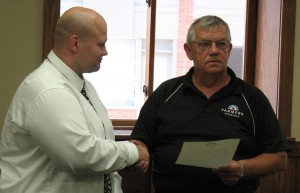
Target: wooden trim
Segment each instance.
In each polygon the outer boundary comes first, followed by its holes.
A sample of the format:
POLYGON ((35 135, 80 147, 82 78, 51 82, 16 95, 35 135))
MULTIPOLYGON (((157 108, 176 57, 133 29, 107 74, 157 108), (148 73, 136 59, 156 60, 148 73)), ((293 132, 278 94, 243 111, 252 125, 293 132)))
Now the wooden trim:
POLYGON ((257 39, 256 54, 255 76, 254 83, 266 94, 270 101, 275 112, 276 112, 280 125, 283 129, 287 137, 291 135, 291 126, 292 92, 293 78, 294 46, 295 24, 295 17, 296 11, 295 0, 284 1, 280 0, 259 0, 258 7, 257 39))
POLYGON ((42 56, 44 60, 53 47, 53 34, 56 22, 60 16, 60 0, 44 0, 44 13, 43 32, 43 54, 42 56))
MULTIPOLYGON (((289 141, 289 143, 292 148, 292 149, 288 154, 289 157, 299 157, 300 159, 300 141, 289 141)), ((299 174, 300 176, 300 172, 299 170, 299 174)))
POLYGON ((278 78, 278 70, 280 65, 279 61, 280 49, 279 51, 280 43, 280 29, 281 7, 280 0, 259 0, 258 9, 257 37, 256 57, 255 78, 254 84, 259 87, 267 96, 271 103, 276 113, 277 112, 278 78))
POLYGON ((280 60, 279 72, 279 76, 280 80, 279 83, 278 103, 278 108, 277 114, 281 127, 284 129, 286 136, 291 136, 291 128, 292 104, 293 82, 294 56, 295 33, 296 13, 296 0, 290 0, 288 1, 282 1, 281 18, 281 40, 280 55, 279 62, 280 60))
POLYGON ((116 119, 112 121, 113 123, 114 129, 117 130, 132 130, 134 125, 135 125, 136 120, 116 120, 116 119))
POLYGON ((258 0, 248 0, 247 3, 246 16, 246 20, 245 41, 244 62, 244 80, 252 84, 254 84, 255 66, 255 59, 256 41, 257 21, 257 14, 258 0))
POLYGON ((149 8, 148 6, 148 25, 146 43, 147 43, 146 48, 146 75, 145 84, 147 87, 147 96, 145 96, 145 100, 152 94, 153 90, 154 70, 155 47, 155 39, 156 19, 156 0, 152 0, 150 1, 151 3, 149 8))
POLYGON ((113 125, 118 127, 119 126, 131 126, 135 124, 136 120, 129 120, 115 119, 115 124, 113 125))

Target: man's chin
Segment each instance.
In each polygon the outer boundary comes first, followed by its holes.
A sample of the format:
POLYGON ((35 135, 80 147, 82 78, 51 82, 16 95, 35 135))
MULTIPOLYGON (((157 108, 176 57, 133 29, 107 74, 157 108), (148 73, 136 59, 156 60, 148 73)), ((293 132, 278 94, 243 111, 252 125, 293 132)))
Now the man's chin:
POLYGON ((96 66, 94 67, 96 68, 92 69, 92 72, 96 72, 100 70, 101 66, 100 64, 96 66))
POLYGON ((216 67, 213 67, 206 69, 206 72, 210 74, 217 74, 224 73, 225 70, 226 72, 226 68, 216 67))
POLYGON ((100 66, 97 68, 91 69, 85 72, 86 73, 92 73, 96 72, 100 70, 100 66))

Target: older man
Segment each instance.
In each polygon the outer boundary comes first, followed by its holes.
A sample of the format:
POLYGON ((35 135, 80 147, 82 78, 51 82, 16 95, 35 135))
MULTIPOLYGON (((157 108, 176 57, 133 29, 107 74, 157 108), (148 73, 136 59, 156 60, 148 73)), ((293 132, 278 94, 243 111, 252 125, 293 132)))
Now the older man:
POLYGON ((187 57, 195 63, 186 75, 168 80, 161 84, 148 99, 142 108, 131 137, 132 140, 138 140, 140 144, 145 144, 153 156, 153 180, 156 193, 254 193, 259 184, 259 177, 264 176, 282 170, 286 167, 287 157, 287 152, 290 148, 279 125, 274 112, 268 100, 262 92, 257 88, 236 77, 234 73, 227 65, 232 48, 230 31, 227 23, 218 17, 209 15, 196 19, 190 26, 187 36, 187 41, 184 45, 187 57), (213 169, 175 164, 184 142, 199 141, 211 141, 236 138, 241 140, 230 164, 213 169))

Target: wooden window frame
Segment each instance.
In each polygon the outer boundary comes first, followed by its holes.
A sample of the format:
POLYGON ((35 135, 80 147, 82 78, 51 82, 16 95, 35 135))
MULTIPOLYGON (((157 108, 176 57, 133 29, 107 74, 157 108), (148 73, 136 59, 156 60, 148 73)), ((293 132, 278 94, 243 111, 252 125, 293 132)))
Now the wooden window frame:
MULTIPOLYGON (((281 0, 248 0, 247 3, 246 29, 244 63, 244 79, 260 88, 268 97, 277 115, 280 124, 284 131, 289 138, 291 134, 292 93, 293 85, 294 48, 295 32, 296 0, 283 1, 281 0)), ((152 94, 153 90, 153 84, 154 62, 156 4, 157 0, 150 0, 148 7, 148 21, 147 40, 146 63, 147 68, 146 75, 146 83, 148 91, 148 96, 152 94)), ((46 58, 53 45, 53 33, 55 24, 60 15, 60 0, 44 0, 44 27, 43 37, 44 41, 43 48, 43 58, 46 58)), ((116 129, 131 129, 135 123, 135 120, 112 120, 116 129)))

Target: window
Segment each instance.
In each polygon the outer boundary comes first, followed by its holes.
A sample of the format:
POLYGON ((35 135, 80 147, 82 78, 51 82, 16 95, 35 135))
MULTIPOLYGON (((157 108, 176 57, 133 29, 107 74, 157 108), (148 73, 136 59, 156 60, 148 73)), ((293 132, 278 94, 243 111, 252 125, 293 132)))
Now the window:
MULTIPOLYGON (((173 30, 177 33, 170 34, 167 29, 179 29, 178 27, 180 20, 187 21, 192 21, 193 15, 200 16, 211 12, 211 8, 215 8, 219 11, 217 14, 222 15, 227 22, 231 16, 229 24, 233 33, 238 32, 232 36, 239 39, 233 41, 234 48, 232 55, 236 57, 230 59, 231 64, 237 73, 246 80, 259 86, 268 96, 278 116, 279 120, 286 132, 287 136, 290 136, 291 100, 286 100, 285 96, 291 96, 292 82, 293 48, 294 33, 295 19, 295 0, 288 3, 277 0, 273 1, 252 0, 244 1, 244 5, 247 15, 243 19, 230 15, 242 1, 236 0, 234 5, 226 9, 220 7, 228 2, 211 0, 207 4, 205 0, 201 1, 185 0, 151 0, 151 6, 145 6, 145 0, 117 1, 111 1, 114 7, 102 6, 107 12, 119 8, 123 15, 127 14, 132 16, 134 24, 133 27, 144 22, 144 26, 138 29, 126 28, 125 33, 138 35, 136 37, 128 36, 127 38, 121 37, 122 41, 117 36, 113 37, 109 37, 109 47, 116 43, 124 50, 129 51, 129 48, 134 50, 127 59, 132 67, 136 65, 133 70, 128 70, 127 80, 122 83, 122 88, 115 86, 108 92, 118 92, 118 89, 124 89, 125 98, 110 98, 107 104, 113 108, 117 106, 112 104, 120 104, 130 106, 134 109, 143 103, 144 96, 135 96, 137 92, 142 93, 142 81, 138 84, 134 78, 142 80, 146 77, 145 84, 150 95, 160 82, 166 79, 183 74, 190 68, 191 62, 184 60, 180 60, 178 48, 183 45, 187 30, 186 26, 182 28, 184 35, 179 35, 180 30, 173 30), (240 34, 241 30, 238 30, 231 26, 230 22, 242 22, 241 26, 246 26, 245 31, 245 39, 240 34), (268 69, 276 69, 271 80, 266 80, 265 75, 269 75, 268 69), (273 33, 276 40, 266 42, 265 37, 273 33), (267 87, 278 88, 275 94, 269 91, 267 87), (179 69, 177 65, 171 65, 175 62, 185 65, 179 69), (265 60, 277 58, 277 61, 269 63, 265 60), (167 26, 165 21, 173 21, 175 17, 179 20, 176 22, 168 22, 167 26), (237 64, 244 61, 244 68, 237 64), (186 11, 180 10, 184 4, 186 11), (140 66, 135 64, 138 62, 145 64, 140 66), (138 73, 145 71, 147 73, 142 75, 138 73), (274 11, 279 14, 274 17, 274 11), (266 23, 272 23, 272 26, 266 25, 266 23), (280 92, 284 87, 286 92, 280 92), (204 10, 200 6, 206 6, 204 10), (274 26, 277 30, 274 34, 274 26), (213 4, 215 7, 208 7, 213 4), (129 86, 135 85, 133 88, 129 86)), ((44 58, 52 47, 52 39, 51 35, 53 30, 55 21, 58 19, 59 15, 60 0, 45 0, 44 47, 44 58)), ((119 119, 113 120, 114 125, 122 125, 129 126, 134 124, 134 119, 126 117, 122 120, 119 119)), ((110 55, 124 56, 120 51, 112 49, 110 55)), ((73 1, 82 5, 86 1, 80 0, 73 1)), ((235 14, 240 16, 243 11, 235 11, 235 14)), ((96 0, 88 0, 90 4, 96 0)), ((100 72, 106 70, 102 66, 100 72)), ((112 19, 117 20, 116 15, 112 19)), ((114 64, 118 57, 109 61, 115 60, 114 64)), ((138 116, 135 112, 134 116, 138 116)), ((108 16, 103 16, 107 19, 108 16)))
MULTIPOLYGON (((146 38, 147 24, 147 3, 143 0, 61 0, 60 16, 66 10, 75 6, 81 6, 93 9, 101 14, 106 19, 108 27, 108 34, 107 49, 109 54, 102 61, 100 71, 85 75, 94 85, 102 101, 108 110, 110 119, 137 119, 139 111, 144 102, 143 84, 145 85, 146 60, 147 44, 146 38)), ((189 0, 164 0, 157 3, 156 16, 154 66, 153 91, 164 81, 171 78, 185 74, 193 64, 187 59, 183 46, 185 42, 188 27, 194 19, 207 14, 214 14, 219 16, 228 21, 232 31, 233 52, 228 65, 237 73, 237 76, 242 77, 243 69, 243 53, 245 34, 245 24, 246 0, 228 0, 225 4, 223 0, 203 0, 199 1, 189 0), (212 6, 214 4, 219 6, 212 6)))

